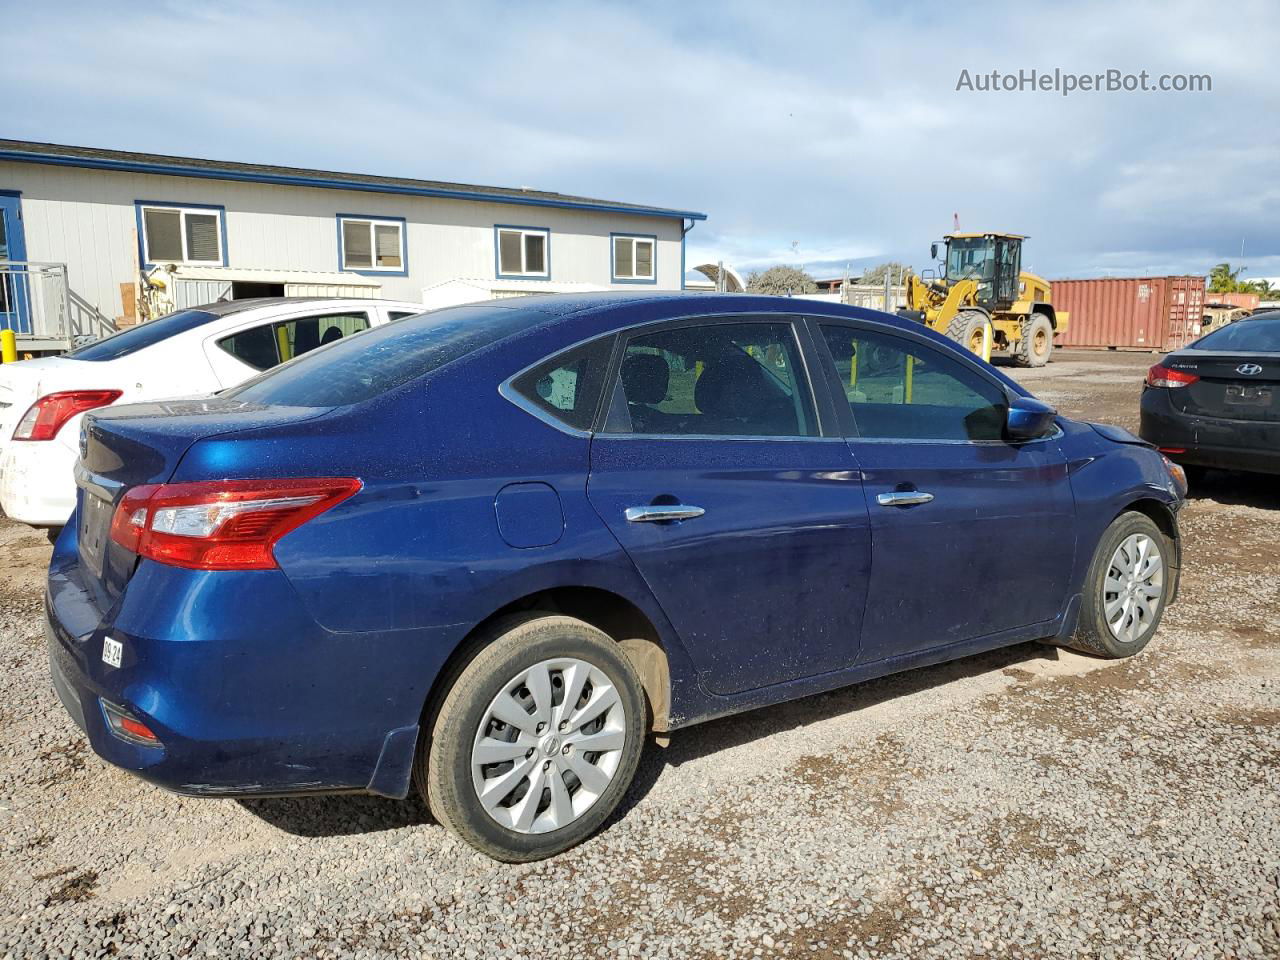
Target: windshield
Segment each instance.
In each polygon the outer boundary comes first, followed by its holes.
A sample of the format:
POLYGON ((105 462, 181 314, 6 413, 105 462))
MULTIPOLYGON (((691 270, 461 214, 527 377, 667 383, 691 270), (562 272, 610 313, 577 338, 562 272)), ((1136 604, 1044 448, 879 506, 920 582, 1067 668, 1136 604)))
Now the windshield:
POLYGON ((217 318, 216 314, 200 310, 182 310, 122 331, 103 339, 71 351, 64 355, 69 358, 87 361, 106 361, 124 357, 174 335, 193 329, 217 318))
POLYGON ((525 309, 470 305, 443 309, 397 321, 354 337, 337 340, 284 364, 222 394, 243 401, 296 406, 342 406, 369 399, 496 342, 536 322, 525 309))
POLYGON ((990 279, 994 273, 994 244, 989 238, 956 238, 949 241, 946 276, 948 280, 955 281, 971 277, 979 279, 990 279))
POLYGON ((1280 352, 1280 314, 1265 316, 1257 316, 1240 320, 1217 329, 1191 344, 1192 349, 1228 352, 1280 352))

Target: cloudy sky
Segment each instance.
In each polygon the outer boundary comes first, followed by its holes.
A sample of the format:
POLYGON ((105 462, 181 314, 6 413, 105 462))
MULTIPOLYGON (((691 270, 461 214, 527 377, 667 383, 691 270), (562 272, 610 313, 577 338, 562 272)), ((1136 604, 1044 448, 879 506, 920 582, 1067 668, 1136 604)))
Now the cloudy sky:
POLYGON ((744 270, 785 262, 836 274, 891 258, 926 267, 928 243, 959 219, 962 229, 1004 229, 1031 235, 1023 265, 1052 277, 1205 271, 1222 259, 1247 266, 1246 276, 1280 275, 1280 68, 1280 6, 1259 4, 799 3, 386 3, 247 4, 203 2, 40 4, 0 0, 6 35, 0 80, 7 92, 0 137, 542 189, 700 210, 710 216, 689 235, 690 262, 724 260, 744 270), (1058 70, 1074 73, 1210 74, 1212 92, 981 92, 956 89, 962 75, 1058 70))

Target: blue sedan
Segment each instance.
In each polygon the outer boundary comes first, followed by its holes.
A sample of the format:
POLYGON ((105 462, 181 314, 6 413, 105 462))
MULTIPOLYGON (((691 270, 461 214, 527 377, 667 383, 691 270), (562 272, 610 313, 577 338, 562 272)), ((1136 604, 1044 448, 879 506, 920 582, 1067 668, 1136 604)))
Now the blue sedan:
POLYGON ((1129 657, 1148 644, 1177 588, 1183 476, 1155 450, 1123 430, 1065 419, 1005 376, 917 324, 873 311, 774 297, 652 294, 526 298, 439 310, 333 343, 211 399, 112 408, 90 416, 82 433, 76 512, 54 548, 46 600, 52 684, 100 757, 181 794, 226 796, 355 791, 403 799, 416 783, 436 818, 482 852, 504 861, 533 861, 587 838, 615 809, 632 779, 646 735, 1028 640, 1068 645, 1105 657, 1129 657))

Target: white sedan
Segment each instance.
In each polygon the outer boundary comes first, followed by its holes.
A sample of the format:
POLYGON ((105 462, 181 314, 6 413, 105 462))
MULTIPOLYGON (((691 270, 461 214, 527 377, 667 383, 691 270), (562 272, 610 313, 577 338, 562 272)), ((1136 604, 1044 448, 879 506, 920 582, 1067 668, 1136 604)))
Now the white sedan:
POLYGON ((0 365, 0 505, 9 517, 37 527, 61 527, 70 516, 75 500, 74 465, 78 456, 79 424, 84 411, 110 404, 208 394, 239 383, 271 367, 330 342, 391 321, 424 312, 421 304, 387 300, 274 298, 223 302, 179 311, 59 356, 0 365))

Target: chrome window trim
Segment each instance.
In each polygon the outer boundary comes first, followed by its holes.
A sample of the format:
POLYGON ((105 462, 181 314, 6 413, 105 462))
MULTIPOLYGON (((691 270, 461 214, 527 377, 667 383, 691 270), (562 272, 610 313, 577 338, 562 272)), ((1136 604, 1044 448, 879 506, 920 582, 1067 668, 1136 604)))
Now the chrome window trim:
MULTIPOLYGON (((500 395, 519 409, 533 416, 544 423, 567 435, 578 438, 590 438, 593 433, 570 426, 528 400, 513 387, 512 382, 533 368, 539 366, 555 354, 551 354, 531 364, 500 384, 498 390, 500 395)), ((584 344, 598 338, 590 338, 580 342, 584 344)), ((580 344, 576 344, 558 353, 573 349, 580 344)))

